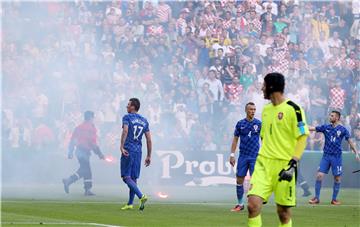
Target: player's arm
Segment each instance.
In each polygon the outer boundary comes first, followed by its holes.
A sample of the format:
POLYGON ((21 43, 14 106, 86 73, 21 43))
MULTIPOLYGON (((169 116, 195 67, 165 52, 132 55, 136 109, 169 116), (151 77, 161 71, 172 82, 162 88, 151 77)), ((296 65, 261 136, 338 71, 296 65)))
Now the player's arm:
POLYGON ((151 162, 152 146, 152 142, 151 135, 150 131, 146 131, 148 132, 145 132, 146 141, 147 145, 147 155, 145 161, 145 166, 149 166, 151 162))
POLYGON ((229 161, 232 166, 234 166, 236 161, 235 160, 235 154, 239 138, 238 136, 234 136, 233 139, 231 147, 230 159, 229 161))
POLYGON ((351 139, 350 138, 348 139, 347 140, 352 151, 355 155, 357 160, 360 161, 359 153, 356 149, 355 145, 351 139))
POLYGON ((297 165, 299 160, 300 160, 302 155, 304 151, 306 146, 306 142, 308 135, 309 134, 303 134, 298 137, 297 140, 295 147, 295 150, 291 160, 289 161, 288 166, 289 166, 288 169, 282 169, 280 173, 279 174, 279 181, 284 180, 289 181, 289 183, 292 179, 295 171, 296 174, 297 169, 297 165))
POLYGON ((297 140, 293 157, 291 158, 294 159, 295 161, 299 161, 301 158, 306 147, 306 143, 308 135, 306 134, 304 134, 297 138, 297 140))
POLYGON ((289 167, 285 170, 283 168, 279 174, 279 181, 284 180, 289 181, 289 183, 292 179, 295 172, 295 176, 296 174, 297 168, 297 164, 301 157, 305 149, 306 145, 306 141, 310 131, 308 125, 306 124, 306 120, 304 112, 299 106, 292 102, 287 103, 293 107, 295 111, 294 112, 295 114, 292 122, 293 134, 296 139, 296 143, 295 145, 294 152, 291 159, 288 164, 289 167))
POLYGON ((120 149, 121 153, 125 156, 128 156, 129 155, 128 151, 124 149, 125 141, 127 137, 128 133, 128 126, 129 125, 125 124, 123 126, 121 137, 120 149))
POLYGON ((326 126, 325 125, 322 125, 318 126, 314 126, 316 127, 312 126, 308 126, 309 131, 315 132, 319 132, 324 133, 326 129, 326 126))

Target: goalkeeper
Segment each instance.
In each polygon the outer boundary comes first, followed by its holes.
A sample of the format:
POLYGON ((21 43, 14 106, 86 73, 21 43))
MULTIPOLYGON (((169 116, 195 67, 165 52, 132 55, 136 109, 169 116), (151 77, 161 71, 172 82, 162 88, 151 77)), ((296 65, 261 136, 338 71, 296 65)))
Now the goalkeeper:
POLYGON ((272 101, 264 107, 262 114, 262 128, 260 134, 262 141, 262 145, 257 158, 253 175, 250 184, 250 189, 248 193, 248 227, 262 226, 261 213, 262 204, 267 202, 272 193, 274 192, 275 202, 277 205, 277 211, 280 221, 280 226, 288 227, 292 227, 291 212, 291 207, 296 206, 296 196, 295 192, 296 184, 296 174, 297 164, 303 153, 309 131, 303 110, 298 105, 284 97, 285 79, 283 75, 279 73, 270 73, 265 76, 262 90, 264 94, 264 98, 272 101))

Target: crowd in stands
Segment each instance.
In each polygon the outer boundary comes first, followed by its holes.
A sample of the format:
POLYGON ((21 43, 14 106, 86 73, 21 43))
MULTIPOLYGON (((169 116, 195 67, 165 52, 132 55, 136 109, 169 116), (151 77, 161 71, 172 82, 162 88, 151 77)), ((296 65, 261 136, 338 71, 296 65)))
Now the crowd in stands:
MULTIPOLYGON (((86 109, 95 111, 100 146, 106 152, 118 153, 122 117, 126 112, 126 106, 129 98, 138 97, 142 103, 140 113, 149 119, 155 147, 159 149, 180 149, 184 151, 229 151, 235 123, 244 117, 244 107, 247 102, 254 102, 258 108, 256 117, 260 118, 262 107, 266 104, 261 89, 264 75, 269 72, 280 72, 286 76, 287 96, 304 108, 310 125, 326 123, 328 110, 336 109, 342 113, 342 122, 351 132, 360 147, 360 74, 360 5, 355 1, 302 1, 294 0, 272 1, 247 0, 241 1, 228 0, 214 1, 129 1, 24 2, 2 2, 2 146, 14 150, 41 150, 66 152, 72 129, 83 120, 82 114, 86 109)), ((323 141, 321 134, 311 134, 308 149, 321 149, 323 141)))

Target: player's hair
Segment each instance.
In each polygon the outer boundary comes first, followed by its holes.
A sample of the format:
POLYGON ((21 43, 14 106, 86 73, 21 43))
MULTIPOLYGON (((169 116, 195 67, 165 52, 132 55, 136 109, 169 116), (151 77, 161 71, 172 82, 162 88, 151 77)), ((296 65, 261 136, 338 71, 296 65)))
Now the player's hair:
POLYGON ((332 110, 331 113, 333 113, 337 114, 337 115, 340 120, 341 114, 340 112, 336 110, 332 110))
POLYGON ((248 102, 245 106, 245 111, 249 105, 251 105, 255 106, 255 103, 251 102, 248 102))
POLYGON ((94 118, 94 112, 92 111, 85 111, 84 114, 84 120, 87 121, 88 121, 94 118))
POLYGON ((271 73, 269 73, 265 76, 264 80, 266 85, 266 91, 269 95, 273 93, 274 92, 279 92, 284 93, 285 84, 285 80, 284 76, 281 73, 275 72, 271 73))
POLYGON ((138 111, 140 108, 140 102, 138 98, 132 98, 128 100, 131 102, 131 106, 134 106, 135 107, 135 111, 138 111))

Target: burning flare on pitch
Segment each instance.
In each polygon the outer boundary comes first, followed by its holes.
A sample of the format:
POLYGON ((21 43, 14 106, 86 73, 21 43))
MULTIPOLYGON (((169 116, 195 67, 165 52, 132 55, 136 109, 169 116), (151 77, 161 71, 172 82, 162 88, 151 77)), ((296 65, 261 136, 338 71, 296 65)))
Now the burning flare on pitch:
POLYGON ((159 198, 165 199, 168 198, 168 194, 162 192, 158 192, 157 194, 159 198))

